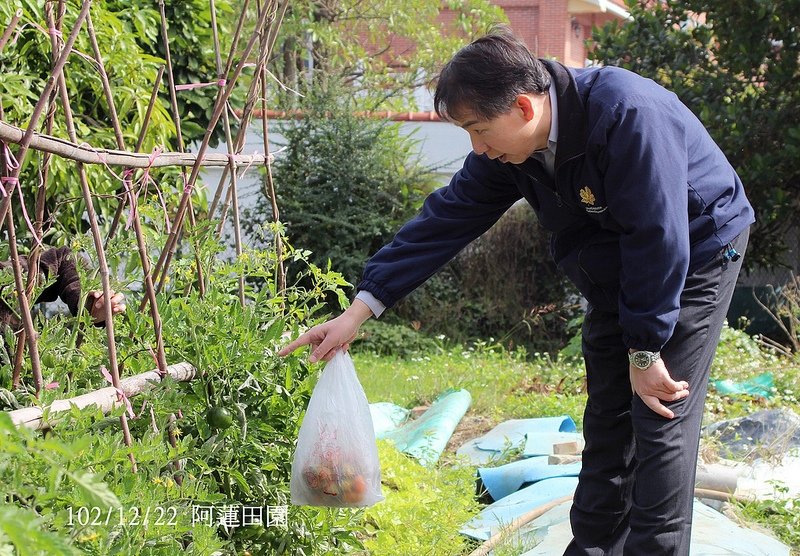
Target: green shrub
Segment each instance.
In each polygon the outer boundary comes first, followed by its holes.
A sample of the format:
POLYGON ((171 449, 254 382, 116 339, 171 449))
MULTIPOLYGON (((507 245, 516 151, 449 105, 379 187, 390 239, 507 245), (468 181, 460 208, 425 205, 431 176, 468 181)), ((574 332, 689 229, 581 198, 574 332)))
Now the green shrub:
POLYGON ((436 352, 442 339, 438 341, 422 333, 408 325, 391 323, 382 321, 369 320, 362 325, 361 330, 362 334, 355 344, 359 351, 369 352, 379 355, 391 355, 406 358, 426 353, 436 352))
POLYGON ((491 337, 508 346, 525 345, 529 352, 558 350, 568 340, 567 324, 578 307, 571 301, 577 298, 549 255, 549 235, 540 228, 531 207, 526 204, 516 204, 485 234, 470 245, 436 275, 401 302, 396 309, 396 318, 406 321, 418 321, 427 334, 443 334, 460 342, 491 337))
MULTIPOLYGON (((415 213, 425 191, 431 187, 431 174, 415 159, 413 139, 400 133, 399 124, 385 120, 367 118, 354 114, 354 103, 335 89, 330 91, 311 91, 305 99, 302 115, 297 121, 285 121, 280 124, 280 133, 284 136, 286 151, 275 160, 273 170, 282 222, 293 242, 312 252, 310 261, 325 269, 329 263, 351 283, 357 283, 367 258, 389 241, 398 227, 415 213)), ((248 219, 252 223, 246 228, 253 230, 254 224, 268 219, 272 209, 268 198, 259 199, 248 219)))

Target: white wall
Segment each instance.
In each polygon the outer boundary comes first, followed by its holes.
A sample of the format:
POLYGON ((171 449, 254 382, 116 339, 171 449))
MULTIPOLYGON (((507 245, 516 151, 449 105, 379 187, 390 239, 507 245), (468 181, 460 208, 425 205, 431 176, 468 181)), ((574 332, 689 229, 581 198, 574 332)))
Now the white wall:
MULTIPOLYGON (((464 158, 471 149, 468 134, 453 124, 441 122, 402 122, 401 133, 412 136, 416 140, 421 162, 424 165, 436 168, 436 173, 443 184, 447 183, 452 175, 460 168, 464 158)), ((244 171, 244 177, 238 181, 242 205, 248 203, 248 196, 260 187, 260 168, 253 167, 244 171)), ((252 123, 247 134, 243 154, 263 152, 263 141, 261 131, 261 121, 252 123)), ((203 169, 201 177, 205 186, 209 188, 208 197, 212 199, 222 174, 222 168, 203 169)), ((278 150, 284 139, 278 133, 270 130, 270 148, 273 152, 278 150)), ((209 152, 226 152, 225 144, 221 143, 215 148, 209 148, 209 152)), ((279 158, 282 154, 278 152, 274 155, 279 158)))
MULTIPOLYGON (((464 158, 471 150, 468 133, 452 124, 441 122, 402 122, 401 133, 412 136, 416 141, 421 164, 436 168, 436 174, 443 185, 447 184, 454 173, 460 168, 464 158)), ((253 206, 260 195, 262 169, 254 166, 247 169, 240 169, 239 173, 240 177, 237 183, 240 211, 253 206)), ((259 153, 263 152, 263 140, 261 130, 261 120, 252 123, 247 134, 243 154, 259 153)), ((207 168, 202 171, 200 176, 203 186, 207 188, 207 197, 210 202, 213 198, 223 172, 222 168, 207 168)), ((278 157, 283 156, 279 150, 284 141, 282 136, 273 130, 278 127, 273 124, 270 130, 270 150, 278 157)), ((220 143, 216 148, 209 148, 209 152, 227 152, 224 143, 220 143)), ((245 237, 245 244, 251 244, 251 240, 245 237)), ((229 219, 226 228, 230 228, 229 219)))

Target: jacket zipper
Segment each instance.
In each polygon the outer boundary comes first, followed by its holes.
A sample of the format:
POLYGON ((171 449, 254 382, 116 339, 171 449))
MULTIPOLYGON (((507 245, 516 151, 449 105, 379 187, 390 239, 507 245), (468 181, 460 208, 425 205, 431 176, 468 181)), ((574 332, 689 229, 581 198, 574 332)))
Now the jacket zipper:
POLYGON ((558 170, 566 164, 571 161, 582 156, 586 156, 584 152, 579 154, 575 155, 566 160, 562 161, 560 165, 554 169, 553 181, 554 185, 554 191, 556 198, 557 206, 562 207, 562 200, 558 188, 558 182, 557 180, 558 170))

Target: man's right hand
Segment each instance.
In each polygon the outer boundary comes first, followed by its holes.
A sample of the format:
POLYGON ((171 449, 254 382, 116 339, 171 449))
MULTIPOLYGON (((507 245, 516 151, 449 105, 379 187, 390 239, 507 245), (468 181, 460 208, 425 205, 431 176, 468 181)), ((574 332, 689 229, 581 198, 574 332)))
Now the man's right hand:
POLYGON ((320 360, 328 362, 339 350, 348 351, 351 342, 355 339, 360 325, 373 315, 368 306, 360 300, 356 299, 351 306, 338 317, 313 327, 277 352, 281 356, 285 356, 304 345, 311 345, 312 349, 309 360, 312 364, 320 360))

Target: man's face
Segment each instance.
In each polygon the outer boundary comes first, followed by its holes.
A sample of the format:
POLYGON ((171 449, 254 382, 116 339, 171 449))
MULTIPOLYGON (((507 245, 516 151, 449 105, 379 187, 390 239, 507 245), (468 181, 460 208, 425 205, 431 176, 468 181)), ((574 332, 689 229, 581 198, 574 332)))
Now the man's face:
POLYGON ((505 163, 520 164, 529 158, 537 147, 534 137, 536 121, 526 118, 522 110, 515 106, 507 112, 490 120, 480 120, 470 112, 454 122, 469 133, 473 150, 477 155, 485 154, 492 159, 497 159, 505 163))

